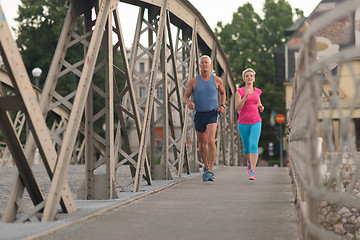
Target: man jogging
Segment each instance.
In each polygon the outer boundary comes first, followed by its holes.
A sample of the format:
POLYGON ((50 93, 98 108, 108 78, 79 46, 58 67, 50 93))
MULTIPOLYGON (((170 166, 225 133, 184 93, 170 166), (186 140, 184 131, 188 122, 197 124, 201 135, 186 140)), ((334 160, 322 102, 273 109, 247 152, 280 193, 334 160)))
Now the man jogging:
POLYGON ((219 113, 224 113, 225 107, 226 96, 221 77, 215 76, 211 73, 212 67, 211 58, 204 54, 200 59, 200 75, 197 76, 191 79, 188 83, 183 100, 190 110, 195 110, 194 115, 194 123, 199 146, 199 150, 200 156, 204 164, 203 177, 202 175, 203 181, 214 181, 214 174, 213 170, 216 154, 215 138, 218 121, 218 117, 219 113), (218 104, 218 91, 220 94, 220 107, 218 104), (193 96, 193 101, 190 100, 191 93, 193 96))

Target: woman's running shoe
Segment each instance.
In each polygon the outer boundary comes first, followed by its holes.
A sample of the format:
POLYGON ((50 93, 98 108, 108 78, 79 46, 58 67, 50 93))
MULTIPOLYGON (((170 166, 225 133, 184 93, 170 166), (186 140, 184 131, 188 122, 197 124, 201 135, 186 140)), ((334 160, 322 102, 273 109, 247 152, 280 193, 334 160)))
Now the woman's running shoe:
POLYGON ((254 171, 252 170, 250 170, 249 176, 249 180, 255 180, 256 176, 254 171))

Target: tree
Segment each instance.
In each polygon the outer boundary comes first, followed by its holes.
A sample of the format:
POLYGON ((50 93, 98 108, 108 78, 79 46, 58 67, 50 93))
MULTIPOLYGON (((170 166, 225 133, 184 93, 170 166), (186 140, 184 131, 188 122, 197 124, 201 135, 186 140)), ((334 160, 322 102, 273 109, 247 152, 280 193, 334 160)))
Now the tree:
POLYGON ((262 52, 264 59, 267 63, 265 68, 261 68, 261 72, 264 76, 268 76, 270 79, 274 79, 275 74, 274 53, 275 49, 282 45, 284 45, 287 40, 284 34, 284 30, 285 30, 295 23, 293 21, 293 16, 292 9, 289 3, 284 0, 279 0, 276 2, 273 0, 265 0, 265 2, 263 10, 265 15, 262 21, 262 29, 264 40, 264 44, 265 48, 262 52))
MULTIPOLYGON (((17 31, 17 43, 30 79, 32 79, 32 69, 39 66, 43 71, 39 80, 41 89, 45 82, 52 60, 69 6, 71 1, 69 0, 53 0, 49 1, 39 0, 21 0, 21 4, 18 8, 18 16, 15 20, 19 23, 19 27, 17 31)), ((74 74, 67 74, 58 79, 56 90, 60 95, 65 96, 75 90, 79 78, 74 74)), ((84 58, 84 47, 80 44, 76 44, 67 50, 65 60, 71 64, 75 63, 84 58)), ((84 27, 83 17, 80 16, 74 26, 74 30, 78 35, 83 35, 84 27)), ((100 71, 93 76, 93 80, 97 86, 104 86, 104 73, 100 71)), ((95 111, 104 107, 104 98, 94 96, 94 107, 95 111)), ((125 84, 125 77, 115 72, 115 78, 118 83, 120 92, 125 84)), ((116 51, 114 55, 114 61, 116 66, 123 70, 123 64, 120 59, 120 52, 116 51)), ((97 62, 101 62, 104 57, 104 53, 100 51, 97 62)), ((95 125, 95 130, 102 131, 102 125, 95 125)), ((47 118, 49 126, 53 121, 52 116, 47 118)))
POLYGON ((246 67, 250 67, 254 68, 259 62, 260 64, 257 52, 261 43, 259 23, 261 22, 261 18, 255 13, 252 4, 248 3, 238 8, 237 12, 233 14, 233 19, 231 24, 228 24, 223 27, 221 22, 217 23, 218 28, 215 29, 215 33, 220 39, 221 44, 223 45, 224 49, 227 54, 231 64, 232 70, 236 77, 237 82, 240 82, 241 73, 246 67), (220 31, 218 31, 219 27, 220 31))
POLYGON ((21 0, 21 4, 18 8, 18 16, 15 20, 20 24, 16 32, 17 36, 17 43, 20 49, 20 52, 29 75, 32 76, 31 73, 32 69, 39 66, 43 71, 39 81, 41 86, 45 81, 58 40, 70 1, 56 0, 49 1, 37 0, 21 0))
MULTIPOLYGON (((39 67, 43 70, 39 83, 44 84, 57 44, 68 8, 70 4, 70 0, 53 0, 49 1, 39 0, 21 0, 21 4, 18 9, 18 16, 15 20, 20 24, 16 31, 17 37, 17 43, 20 49, 20 52, 29 75, 30 77, 31 75, 32 68, 39 67)), ((73 47, 68 49, 66 56, 66 60, 70 62, 75 62, 84 57, 84 51, 82 45, 76 45, 73 47)), ((75 25, 75 30, 79 35, 83 35, 83 18, 79 17, 75 25)), ((71 80, 68 85, 62 87, 67 89, 71 89, 74 87, 71 80)), ((119 54, 115 54, 114 61, 118 63, 120 62, 119 54)), ((122 88, 125 82, 121 82, 122 88)), ((104 58, 101 54, 99 58, 104 58)))
POLYGON ((255 12, 251 4, 247 3, 240 7, 233 15, 232 23, 223 26, 221 22, 218 22, 215 32, 219 40, 228 56, 237 84, 242 85, 243 83, 241 76, 244 69, 250 67, 256 71, 256 79, 255 86, 261 88, 264 94, 260 97, 266 110, 262 113, 263 125, 261 137, 259 145, 266 149, 268 148, 268 143, 276 139, 275 132, 269 124, 271 112, 272 109, 279 113, 285 113, 285 95, 282 84, 274 82, 275 73, 274 54, 275 49, 284 44, 288 39, 284 34, 284 30, 290 27, 293 23, 294 16, 300 17, 303 13, 300 9, 296 9, 294 14, 291 7, 287 0, 265 0, 263 9, 264 15, 263 19, 255 12))

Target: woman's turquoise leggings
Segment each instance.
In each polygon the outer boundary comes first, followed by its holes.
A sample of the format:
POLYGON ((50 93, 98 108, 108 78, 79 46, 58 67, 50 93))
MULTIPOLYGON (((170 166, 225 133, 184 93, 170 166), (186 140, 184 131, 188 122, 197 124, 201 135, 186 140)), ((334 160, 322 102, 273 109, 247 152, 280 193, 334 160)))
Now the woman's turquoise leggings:
POLYGON ((238 123, 238 127, 239 131, 243 144, 243 150, 244 154, 254 153, 258 153, 258 145, 260 137, 262 125, 262 121, 254 124, 244 124, 238 123))

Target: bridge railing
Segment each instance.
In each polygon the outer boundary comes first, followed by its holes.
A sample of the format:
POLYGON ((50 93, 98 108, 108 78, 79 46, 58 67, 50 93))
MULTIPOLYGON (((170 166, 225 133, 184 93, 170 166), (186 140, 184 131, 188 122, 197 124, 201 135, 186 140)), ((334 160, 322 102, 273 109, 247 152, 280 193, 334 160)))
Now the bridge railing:
MULTIPOLYGON (((318 17, 305 32, 297 61, 297 66, 293 86, 293 94, 290 112, 288 117, 287 132, 290 168, 296 191, 296 202, 300 228, 301 239, 341 239, 345 237, 352 239, 360 239, 359 225, 360 213, 360 174, 359 145, 360 91, 360 49, 358 32, 359 28, 359 14, 360 0, 350 0, 336 6, 333 10, 318 17), (353 41, 326 56, 321 55, 321 46, 319 32, 334 22, 346 22, 351 30, 349 36, 353 41)), ((337 32, 338 36, 343 33, 337 32)))

